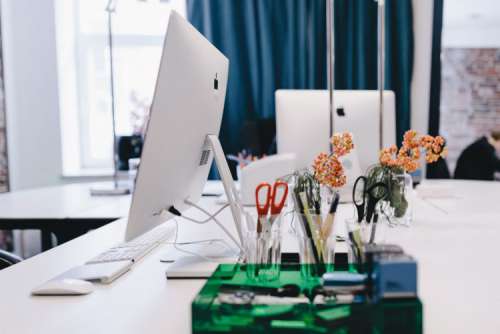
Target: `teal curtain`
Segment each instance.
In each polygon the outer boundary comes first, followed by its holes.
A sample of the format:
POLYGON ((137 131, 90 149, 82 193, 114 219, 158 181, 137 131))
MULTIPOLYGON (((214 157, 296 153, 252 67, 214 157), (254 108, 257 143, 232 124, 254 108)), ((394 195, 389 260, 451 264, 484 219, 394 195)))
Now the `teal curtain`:
POLYGON ((240 137, 243 121, 274 118, 274 93, 278 88, 318 89, 325 87, 326 80, 325 55, 325 33, 324 2, 315 0, 283 1, 247 0, 242 1, 224 0, 187 0, 188 17, 192 24, 220 49, 230 59, 230 65, 226 103, 220 137, 226 153, 234 153, 243 149, 244 139, 240 137))
MULTIPOLYGON (((335 0, 335 89, 377 89, 377 2, 370 0, 335 0)), ((397 138, 401 139, 404 132, 410 128, 411 110, 410 104, 411 92, 411 81, 413 65, 413 21, 411 0, 386 0, 385 17, 385 39, 386 43, 385 54, 385 89, 394 90, 396 97, 396 130, 397 138)))
MULTIPOLYGON (((225 109, 221 133, 221 138, 225 151, 233 153, 243 149, 243 140, 240 136, 242 123, 246 120, 274 118, 274 91, 281 88, 310 89, 326 89, 326 67, 325 0, 187 0, 188 20, 230 59, 230 71, 225 109)), ((335 89, 377 89, 377 3, 373 0, 335 0, 335 89)), ((413 57, 413 41, 411 0, 386 0, 386 89, 394 90, 396 94, 397 118, 397 133, 400 138, 410 124, 410 87, 413 57)))
POLYGON ((439 135, 440 119, 440 107, 441 85, 441 42, 443 19, 443 0, 434 0, 433 26, 432 39, 431 73, 431 82, 429 108, 429 134, 434 136, 439 135))
MULTIPOLYGON (((434 0, 432 36, 431 71, 431 81, 429 105, 429 119, 428 128, 429 134, 435 136, 439 135, 440 123, 440 108, 441 86, 441 45, 443 21, 443 12, 444 0, 434 0)), ((445 159, 440 158, 436 163, 427 165, 426 172, 426 177, 430 179, 448 179, 451 175, 445 159)))

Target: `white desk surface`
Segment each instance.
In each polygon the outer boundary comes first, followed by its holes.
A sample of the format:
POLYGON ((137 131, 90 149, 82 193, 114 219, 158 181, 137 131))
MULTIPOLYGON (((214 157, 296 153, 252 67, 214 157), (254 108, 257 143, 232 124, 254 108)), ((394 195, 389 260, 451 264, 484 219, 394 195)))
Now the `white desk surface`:
MULTIPOLYGON (((120 241, 123 236, 126 221, 122 219, 0 272, 0 333, 190 333, 191 323, 191 301, 203 284, 204 280, 166 280, 164 274, 167 265, 159 262, 160 255, 172 247, 168 245, 159 248, 135 265, 133 270, 108 286, 100 285, 91 295, 74 297, 31 297, 30 290, 35 286, 70 268, 83 262, 120 241)), ((453 181, 441 181, 424 184, 434 196, 450 194, 452 198, 428 198, 424 201, 418 199, 415 214, 415 221, 413 227, 392 229, 386 233, 387 241, 397 243, 417 259, 419 271, 419 294, 424 306, 424 333, 500 333, 500 318, 497 314, 500 307, 498 252, 498 239, 500 235, 500 183, 453 181)), ((214 224, 197 225, 181 221, 179 241, 223 236, 214 224)), ((339 208, 339 221, 352 214, 353 209, 346 204, 339 208)), ((215 207, 214 198, 206 198, 201 202, 208 207, 215 207)), ((227 209, 220 218, 232 229, 227 209)), ((294 247, 289 243, 294 239, 288 239, 283 248, 294 247)))
MULTIPOLYGON (((81 183, 39 188, 11 192, 0 194, 0 219, 55 219, 78 218, 108 218, 127 217, 131 199, 131 195, 119 196, 90 196, 90 189, 93 187, 103 187, 113 185, 109 182, 101 182, 97 183, 81 183)), ((222 193, 223 189, 218 181, 208 181, 203 192, 212 193, 222 193)))
POLYGON ((71 184, 67 185, 40 188, 17 191, 0 194, 0 214, 1 218, 14 218, 12 219, 32 218, 36 219, 45 218, 63 219, 83 210, 88 210, 103 205, 107 205, 112 203, 117 199, 109 197, 105 198, 92 197, 89 192, 90 184, 71 184))

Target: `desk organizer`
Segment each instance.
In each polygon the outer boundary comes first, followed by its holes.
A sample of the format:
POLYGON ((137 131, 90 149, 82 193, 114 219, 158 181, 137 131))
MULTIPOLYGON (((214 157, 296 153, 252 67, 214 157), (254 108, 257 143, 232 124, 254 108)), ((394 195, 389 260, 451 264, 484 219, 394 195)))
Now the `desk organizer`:
MULTIPOLYGON (((399 299, 385 299, 375 303, 360 299, 348 302, 331 301, 326 303, 310 303, 304 295, 309 295, 312 290, 320 284, 320 278, 302 280, 300 265, 282 264, 279 279, 271 282, 259 283, 248 280, 244 265, 222 264, 207 281, 192 303, 192 332, 197 334, 228 333, 332 333, 336 334, 353 333, 403 333, 407 334, 416 333, 422 333, 422 306, 419 298, 399 299), (300 287, 304 302, 291 304, 283 303, 271 305, 233 304, 224 304, 219 301, 219 292, 233 288, 237 290, 256 291, 282 287, 288 284, 294 284, 300 287)), ((349 271, 354 271, 352 266, 349 271)))

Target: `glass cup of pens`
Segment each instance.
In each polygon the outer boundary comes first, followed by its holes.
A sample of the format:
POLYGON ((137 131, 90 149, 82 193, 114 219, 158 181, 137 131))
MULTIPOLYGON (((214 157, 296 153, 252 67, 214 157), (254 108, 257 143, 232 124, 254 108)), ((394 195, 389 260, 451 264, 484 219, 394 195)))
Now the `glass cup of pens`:
POLYGON ((368 243, 369 237, 369 229, 367 224, 363 221, 359 222, 357 218, 350 218, 345 220, 347 236, 347 240, 349 247, 349 262, 356 264, 358 270, 362 272, 363 255, 363 251, 364 245, 368 243))
POLYGON ((330 203, 325 202, 328 208, 322 210, 320 197, 314 195, 314 192, 302 191, 296 188, 292 195, 294 202, 296 212, 293 223, 298 242, 301 273, 303 280, 315 279, 328 271, 333 271, 336 241, 334 232, 335 214, 339 201, 339 195, 335 192, 330 203))
POLYGON ((246 268, 247 278, 254 281, 267 282, 276 280, 279 278, 281 266, 281 228, 283 213, 283 208, 286 202, 288 191, 288 184, 281 181, 276 181, 272 185, 266 182, 261 183, 256 189, 256 211, 245 211, 245 219, 247 227, 247 231, 245 240, 246 268))

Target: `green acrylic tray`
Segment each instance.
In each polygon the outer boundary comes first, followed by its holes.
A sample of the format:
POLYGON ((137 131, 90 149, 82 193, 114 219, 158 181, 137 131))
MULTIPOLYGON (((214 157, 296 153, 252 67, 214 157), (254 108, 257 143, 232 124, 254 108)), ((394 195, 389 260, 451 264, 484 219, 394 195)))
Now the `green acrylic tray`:
MULTIPOLYGON (((306 280, 302 279, 299 265, 282 265, 279 279, 273 282, 259 283, 252 282, 247 279, 244 266, 232 264, 221 264, 211 277, 207 281, 192 303, 192 332, 197 334, 220 333, 240 333, 244 334, 271 333, 332 333, 336 334, 353 333, 394 333, 417 334, 422 333, 422 304, 418 298, 394 299, 383 300, 376 303, 360 302, 345 304, 316 304, 270 305, 234 305, 220 304, 217 300, 219 289, 223 285, 270 287, 278 287, 288 284, 298 284, 304 292, 320 284, 320 278, 315 278, 306 280)), ((350 271, 354 270, 351 266, 350 271)))

